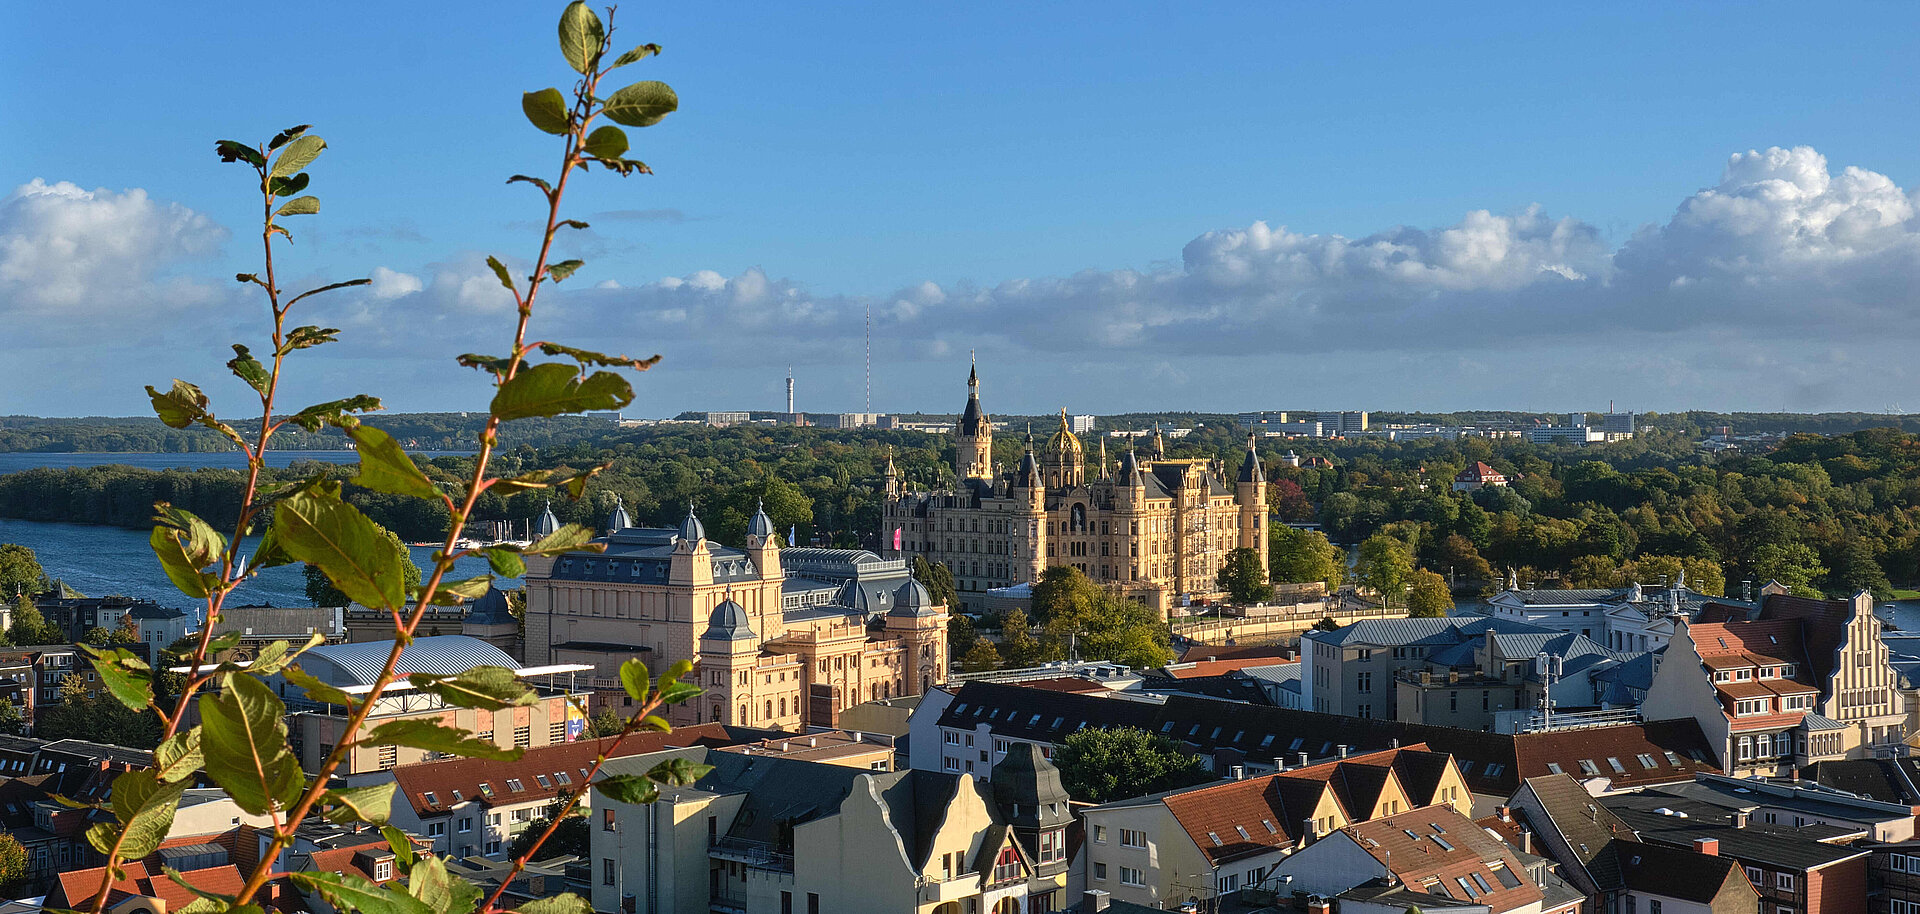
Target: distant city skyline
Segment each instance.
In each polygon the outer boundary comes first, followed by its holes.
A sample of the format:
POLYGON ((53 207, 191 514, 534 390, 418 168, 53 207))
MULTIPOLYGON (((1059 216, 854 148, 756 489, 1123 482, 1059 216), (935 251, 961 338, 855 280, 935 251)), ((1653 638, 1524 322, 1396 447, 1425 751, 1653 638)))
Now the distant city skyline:
MULTIPOLYGON (((1759 7, 1471 8, 1386 3, 1327 7, 1168 8, 1113 4, 981 5, 952 10, 878 4, 623 6, 616 42, 660 41, 667 53, 632 72, 675 84, 683 109, 634 139, 657 176, 616 180, 596 173, 572 188, 567 213, 594 225, 566 243, 588 266, 541 304, 540 337, 666 359, 638 381, 631 415, 784 407, 790 362, 800 411, 958 411, 969 350, 979 351, 989 410, 1025 414, 1291 408, 1593 410, 1920 411, 1910 351, 1920 334, 1920 125, 1904 113, 1920 108, 1920 6, 1871 3, 1759 7), (867 314, 872 316, 873 400, 863 403, 867 314)), ((170 6, 105 2, 77 29, 65 8, 19 4, 0 12, 0 26, 34 37, 0 60, 0 312, 10 369, 0 414, 139 415, 145 386, 181 376, 205 385, 224 414, 245 414, 244 388, 224 371, 228 342, 259 343, 264 309, 229 276, 257 268, 244 175, 211 155, 215 138, 260 138, 307 120, 333 145, 311 171, 325 210, 304 220, 283 260, 296 283, 368 275, 371 286, 323 301, 304 320, 343 328, 342 342, 293 365, 292 402, 371 392, 400 412, 480 410, 490 390, 451 356, 498 349, 510 327, 483 257, 493 252, 523 270, 537 214, 531 192, 503 177, 544 168, 554 151, 519 115, 518 93, 565 81, 547 6, 489 2, 447 11, 352 1, 304 12, 299 41, 277 43, 255 86, 257 36, 285 25, 266 7, 184 17, 170 6)))

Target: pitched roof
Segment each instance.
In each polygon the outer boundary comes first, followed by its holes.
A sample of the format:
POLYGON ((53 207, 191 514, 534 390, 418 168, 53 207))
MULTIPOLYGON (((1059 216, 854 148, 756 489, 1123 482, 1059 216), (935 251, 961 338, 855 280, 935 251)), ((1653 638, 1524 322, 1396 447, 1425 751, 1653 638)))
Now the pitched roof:
POLYGON ((1867 854, 1866 850, 1826 843, 1809 834, 1796 834, 1795 830, 1754 825, 1738 829, 1725 822, 1714 822, 1696 817, 1683 818, 1657 813, 1649 804, 1672 802, 1655 793, 1644 795, 1624 795, 1606 798, 1610 810, 1635 830, 1642 841, 1691 848, 1694 839, 1704 837, 1719 840, 1720 854, 1740 860, 1799 870, 1810 870, 1867 854))
POLYGON ((1801 623, 1804 648, 1815 682, 1826 683, 1836 670, 1840 645, 1845 641, 1847 624, 1856 610, 1851 600, 1818 600, 1783 594, 1770 594, 1762 602, 1758 616, 1762 620, 1792 620, 1801 623))
POLYGON ((1625 888, 1709 905, 1724 893, 1740 895, 1756 894, 1746 879, 1737 860, 1727 857, 1703 854, 1690 849, 1638 842, 1622 842, 1617 849, 1619 869, 1625 888))
POLYGON ((1561 773, 1577 777, 1595 777, 1582 762, 1590 763, 1599 777, 1606 777, 1616 789, 1692 781, 1696 772, 1719 772, 1712 749, 1696 720, 1690 718, 1613 726, 1570 729, 1516 735, 1515 739, 1516 764, 1522 780, 1561 773))
POLYGON ((1418 809, 1347 827, 1343 830, 1405 885, 1458 900, 1487 905, 1496 914, 1543 900, 1544 894, 1509 847, 1448 806, 1418 809))
POLYGON ((600 751, 609 751, 616 758, 650 753, 676 747, 737 745, 779 734, 767 731, 710 723, 681 727, 669 733, 643 732, 629 736, 615 748, 613 738, 591 739, 527 749, 517 761, 456 758, 397 766, 391 771, 399 794, 421 817, 436 817, 463 803, 474 802, 484 806, 506 805, 553 798, 583 788, 587 772, 600 751))
POLYGON ((1614 846, 1617 840, 1631 840, 1634 836, 1632 829, 1600 803, 1569 775, 1551 775, 1526 779, 1523 789, 1530 791, 1546 817, 1546 821, 1537 821, 1529 814, 1529 823, 1536 831, 1557 836, 1584 870, 1589 881, 1602 892, 1615 891, 1622 883, 1614 846))
MULTIPOLYGON (((143 862, 131 861, 122 866, 125 878, 114 881, 108 897, 108 905, 112 906, 129 897, 150 897, 164 900, 169 910, 184 906, 196 898, 195 894, 165 875, 149 873, 143 862)), ((182 872, 179 877, 201 891, 234 896, 247 881, 235 865, 228 864, 182 872)), ((87 869, 59 872, 58 877, 58 893, 69 907, 84 906, 98 888, 106 873, 105 866, 87 869)))

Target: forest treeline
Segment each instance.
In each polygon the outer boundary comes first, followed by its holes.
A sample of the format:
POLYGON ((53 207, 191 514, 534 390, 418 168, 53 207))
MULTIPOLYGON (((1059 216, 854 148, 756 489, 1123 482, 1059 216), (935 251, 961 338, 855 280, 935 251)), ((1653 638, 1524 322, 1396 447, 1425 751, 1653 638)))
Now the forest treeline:
MULTIPOLYGON (((0 415, 0 452, 89 453, 197 453, 233 451, 233 444, 216 431, 196 426, 183 429, 170 429, 155 418, 137 417, 44 418, 0 415)), ((379 423, 407 448, 429 450, 473 450, 475 437, 485 421, 485 413, 381 414, 379 423)), ((602 437, 615 428, 608 420, 574 416, 521 420, 501 431, 501 440, 510 445, 549 446, 602 437)), ((349 448, 349 439, 336 428, 311 433, 290 425, 275 434, 274 446, 284 450, 328 450, 349 448)))
MULTIPOLYGON (((1318 523, 1333 542, 1353 545, 1383 531, 1410 544, 1418 563, 1468 588, 1515 576, 1545 587, 1614 585, 1653 569, 1687 566, 1694 581, 1719 577, 1732 595, 1747 581, 1780 580, 1792 587, 1838 594, 1866 587, 1882 594, 1920 579, 1920 436, 1886 427, 1828 436, 1797 434, 1766 453, 1710 457, 1684 432, 1654 428, 1629 441, 1583 448, 1479 438, 1393 442, 1377 439, 1268 441, 1263 446, 1271 508, 1282 520, 1318 523), (1464 494, 1450 490, 1455 473, 1480 460, 1509 476, 1511 485, 1464 494), (1333 465, 1292 467, 1281 460, 1288 449, 1333 465)), ((878 527, 883 469, 890 453, 905 485, 922 490, 950 485, 953 450, 948 436, 910 432, 754 426, 719 429, 683 425, 607 430, 594 437, 562 444, 508 448, 501 470, 576 469, 610 461, 579 503, 538 491, 481 499, 478 519, 526 522, 550 502, 558 519, 601 526, 618 499, 640 524, 672 525, 693 505, 716 540, 737 545, 757 504, 798 541, 872 546, 878 527)), ((241 487, 240 473, 220 470, 153 470, 108 466, 33 470, 0 476, 0 517, 145 527, 154 501, 167 500, 209 518, 230 517, 241 487)), ((349 489, 351 501, 410 542, 438 539, 446 520, 431 504, 349 489)), ((1236 467, 1245 447, 1244 431, 1218 419, 1166 444, 1172 457, 1213 457, 1236 467)), ((454 485, 469 467, 468 457, 421 458, 428 475, 454 485)), ((275 482, 325 472, 348 476, 353 468, 307 463, 268 473, 275 482)), ((1001 434, 994 455, 1005 466, 1018 461, 1025 435, 1001 434)), ((1124 440, 1105 439, 1110 462, 1118 462, 1124 440)), ((1090 463, 1100 449, 1089 441, 1090 463)))

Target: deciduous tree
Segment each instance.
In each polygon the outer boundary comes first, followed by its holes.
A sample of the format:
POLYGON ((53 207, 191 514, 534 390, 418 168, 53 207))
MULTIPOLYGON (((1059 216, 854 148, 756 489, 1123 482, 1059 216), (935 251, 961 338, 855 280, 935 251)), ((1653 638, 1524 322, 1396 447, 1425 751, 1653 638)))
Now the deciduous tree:
POLYGON ((1075 800, 1102 803, 1203 783, 1209 776, 1199 759, 1181 752, 1170 739, 1138 728, 1083 728, 1066 736, 1055 751, 1053 762, 1060 770, 1063 785, 1075 800))
POLYGON ((1272 598, 1273 590, 1267 579, 1267 570, 1262 566, 1258 550, 1241 547, 1230 550, 1216 576, 1217 586, 1226 592, 1233 602, 1244 604, 1266 602, 1272 598))

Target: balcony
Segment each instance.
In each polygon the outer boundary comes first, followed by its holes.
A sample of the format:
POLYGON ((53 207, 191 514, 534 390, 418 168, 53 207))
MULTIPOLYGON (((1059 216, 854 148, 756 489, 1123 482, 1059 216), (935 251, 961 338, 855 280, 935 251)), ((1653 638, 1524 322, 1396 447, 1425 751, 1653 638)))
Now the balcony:
POLYGON ((919 883, 921 904, 937 904, 975 896, 981 891, 980 872, 959 873, 949 877, 921 877, 919 883))
POLYGON ((731 837, 723 837, 709 847, 709 858, 737 862, 755 868, 786 873, 794 873, 794 856, 790 853, 782 853, 769 843, 731 837))

